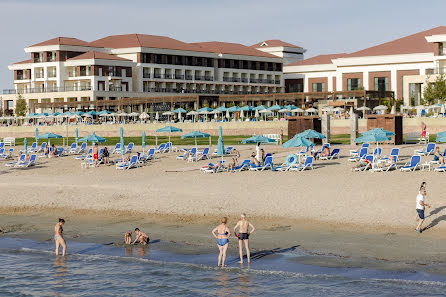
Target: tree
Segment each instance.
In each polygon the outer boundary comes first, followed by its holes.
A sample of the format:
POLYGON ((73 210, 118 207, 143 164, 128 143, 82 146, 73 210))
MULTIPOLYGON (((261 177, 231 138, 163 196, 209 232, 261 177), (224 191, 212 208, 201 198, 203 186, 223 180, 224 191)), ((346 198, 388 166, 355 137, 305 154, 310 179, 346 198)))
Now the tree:
MULTIPOLYGON (((437 76, 434 82, 430 82, 426 81, 426 85, 423 90, 424 92, 423 96, 426 103, 431 104, 435 103, 435 100, 439 100, 443 103, 446 99, 446 76, 443 74, 437 76)), ((429 81, 429 76, 428 79, 429 81)))
POLYGON ((17 117, 22 116, 22 117, 26 115, 27 109, 28 108, 27 105, 26 100, 21 96, 23 95, 19 94, 16 101, 16 105, 15 112, 17 117))

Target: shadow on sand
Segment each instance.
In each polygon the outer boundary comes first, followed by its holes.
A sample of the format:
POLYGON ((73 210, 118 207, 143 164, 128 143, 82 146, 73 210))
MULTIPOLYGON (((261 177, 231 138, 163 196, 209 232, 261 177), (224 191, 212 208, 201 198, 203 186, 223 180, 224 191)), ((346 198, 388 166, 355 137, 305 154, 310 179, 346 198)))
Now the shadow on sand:
MULTIPOLYGON (((256 252, 252 252, 251 255, 251 262, 257 261, 265 257, 270 255, 274 255, 292 251, 296 250, 300 245, 296 245, 288 248, 276 248, 268 250, 264 250, 256 252)), ((239 259, 238 257, 227 262, 230 264, 238 263, 239 259)), ((246 255, 242 258, 246 259, 246 255)))

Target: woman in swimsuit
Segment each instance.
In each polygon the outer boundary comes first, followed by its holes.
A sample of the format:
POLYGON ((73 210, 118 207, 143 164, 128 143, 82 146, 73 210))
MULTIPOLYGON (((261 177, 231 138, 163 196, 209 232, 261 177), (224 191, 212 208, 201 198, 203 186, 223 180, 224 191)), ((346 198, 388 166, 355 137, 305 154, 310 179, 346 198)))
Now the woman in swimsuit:
POLYGON ((217 239, 217 243, 219 250, 218 262, 218 266, 222 266, 223 268, 225 265, 226 255, 229 244, 229 239, 228 239, 231 235, 230 231, 226 224, 227 224, 227 217, 223 217, 221 221, 221 224, 214 228, 212 232, 213 236, 217 239))
POLYGON ((420 145, 422 141, 423 138, 424 140, 424 144, 428 143, 427 142, 427 133, 426 129, 427 127, 425 123, 423 121, 421 124, 422 131, 420 137, 420 145))
POLYGON ((63 230, 62 226, 65 222, 64 219, 60 218, 59 217, 59 221, 55 226, 54 235, 54 239, 56 244, 56 248, 55 253, 57 256, 59 253, 59 248, 61 244, 63 248, 62 255, 65 256, 67 246, 65 240, 63 236, 63 230))

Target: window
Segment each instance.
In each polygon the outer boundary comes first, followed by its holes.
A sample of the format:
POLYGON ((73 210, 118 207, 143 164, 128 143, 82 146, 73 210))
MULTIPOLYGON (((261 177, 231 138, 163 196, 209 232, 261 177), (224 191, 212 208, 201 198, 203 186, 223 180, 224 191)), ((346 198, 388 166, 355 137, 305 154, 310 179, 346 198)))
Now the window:
POLYGON ((312 86, 312 92, 324 92, 325 90, 325 83, 313 83, 312 86))
POLYGON ((375 77, 374 80, 374 90, 377 91, 387 91, 388 89, 388 78, 386 77, 375 77))
POLYGON ((359 78, 350 78, 352 79, 347 79, 347 89, 348 91, 357 90, 360 88, 361 84, 361 79, 359 78))
POLYGON ((143 70, 143 78, 150 78, 150 68, 146 67, 144 67, 143 70))

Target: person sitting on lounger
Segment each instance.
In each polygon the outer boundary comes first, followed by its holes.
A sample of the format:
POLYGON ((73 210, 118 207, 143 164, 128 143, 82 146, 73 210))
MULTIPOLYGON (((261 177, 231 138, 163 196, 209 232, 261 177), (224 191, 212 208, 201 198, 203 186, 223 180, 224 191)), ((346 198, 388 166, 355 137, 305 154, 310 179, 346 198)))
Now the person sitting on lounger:
POLYGON ((439 161, 440 164, 445 164, 444 158, 445 157, 440 154, 439 147, 437 146, 434 151, 434 157, 433 161, 439 161))
POLYGON ((125 244, 131 244, 132 242, 132 233, 129 229, 127 232, 125 232, 124 236, 125 244))
POLYGON ((392 158, 388 158, 390 159, 385 159, 377 163, 376 166, 378 168, 385 168, 391 166, 394 162, 395 164, 395 160, 392 158))
POLYGON ((232 159, 228 166, 228 170, 232 170, 236 167, 238 166, 238 162, 237 158, 232 158, 232 159))
POLYGON ((256 155, 256 154, 257 153, 253 152, 250 158, 250 166, 259 166, 260 164, 261 163, 257 160, 256 155))
POLYGON ((352 168, 352 171, 356 169, 368 166, 371 162, 367 159, 363 159, 359 161, 359 163, 352 168))
POLYGON ((326 157, 330 155, 330 150, 328 146, 325 146, 323 150, 321 152, 319 157, 326 157))
POLYGON ((260 149, 260 158, 259 162, 260 160, 263 164, 265 160, 265 153, 264 149, 260 149))
POLYGON ((236 149, 234 148, 232 151, 236 159, 240 158, 240 152, 236 149))
POLYGON ((136 237, 132 244, 135 244, 138 240, 139 242, 139 243, 144 245, 148 244, 149 240, 149 236, 145 233, 141 231, 140 230, 139 228, 135 228, 134 232, 135 230, 136 237))
POLYGON ((50 150, 50 157, 55 157, 56 148, 54 144, 52 144, 50 150))

